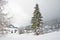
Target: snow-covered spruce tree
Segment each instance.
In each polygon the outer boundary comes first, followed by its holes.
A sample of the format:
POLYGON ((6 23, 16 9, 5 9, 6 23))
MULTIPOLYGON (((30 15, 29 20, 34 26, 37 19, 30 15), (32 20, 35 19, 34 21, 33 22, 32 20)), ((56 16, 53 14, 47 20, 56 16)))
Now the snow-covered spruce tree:
POLYGON ((42 17, 40 11, 39 13, 39 8, 37 3, 33 14, 32 21, 32 27, 34 30, 36 35, 39 35, 40 34, 40 30, 39 30, 41 26, 42 22, 42 18, 41 20, 42 17))
POLYGON ((0 0, 0 34, 4 34, 4 31, 6 31, 5 26, 6 28, 9 24, 9 21, 7 17, 6 16, 8 15, 3 12, 5 8, 3 7, 5 6, 7 2, 4 0, 0 0))

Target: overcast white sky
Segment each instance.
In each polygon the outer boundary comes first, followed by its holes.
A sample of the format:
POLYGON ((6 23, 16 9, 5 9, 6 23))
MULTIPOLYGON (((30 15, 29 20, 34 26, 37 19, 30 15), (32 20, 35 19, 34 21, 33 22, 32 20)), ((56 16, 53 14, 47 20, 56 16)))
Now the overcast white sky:
POLYGON ((60 0, 8 0, 8 7, 7 5, 8 9, 8 10, 10 14, 8 15, 13 16, 13 17, 12 21, 13 19, 12 23, 16 26, 18 27, 21 26, 25 26, 30 24, 31 22, 31 17, 32 17, 35 5, 37 2, 39 5, 40 11, 43 17, 44 22, 45 21, 50 20, 54 18, 56 18, 60 16, 60 0))

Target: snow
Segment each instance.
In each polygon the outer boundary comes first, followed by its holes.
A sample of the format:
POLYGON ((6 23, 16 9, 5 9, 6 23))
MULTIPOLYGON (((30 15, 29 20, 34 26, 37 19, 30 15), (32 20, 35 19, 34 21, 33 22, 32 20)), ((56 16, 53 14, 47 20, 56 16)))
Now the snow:
POLYGON ((60 31, 58 32, 54 32, 41 35, 34 35, 34 33, 30 33, 18 34, 13 33, 15 34, 9 34, 5 35, 2 37, 0 37, 0 40, 60 40, 60 31))

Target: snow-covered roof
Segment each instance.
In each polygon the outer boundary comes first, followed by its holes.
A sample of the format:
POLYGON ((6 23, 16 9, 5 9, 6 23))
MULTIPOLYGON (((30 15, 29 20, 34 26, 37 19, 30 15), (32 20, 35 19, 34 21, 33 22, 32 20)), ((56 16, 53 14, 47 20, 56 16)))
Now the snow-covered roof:
POLYGON ((18 28, 16 27, 15 26, 11 24, 7 27, 10 28, 18 28))

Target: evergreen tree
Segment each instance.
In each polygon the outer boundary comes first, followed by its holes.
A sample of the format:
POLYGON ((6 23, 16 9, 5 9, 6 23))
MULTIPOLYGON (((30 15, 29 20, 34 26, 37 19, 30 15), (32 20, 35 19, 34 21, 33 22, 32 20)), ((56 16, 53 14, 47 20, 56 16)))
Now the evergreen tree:
POLYGON ((40 28, 42 23, 42 18, 41 20, 42 17, 40 11, 39 13, 39 8, 37 3, 35 9, 35 10, 33 14, 32 21, 32 28, 35 29, 35 33, 37 30, 38 29, 40 28))

